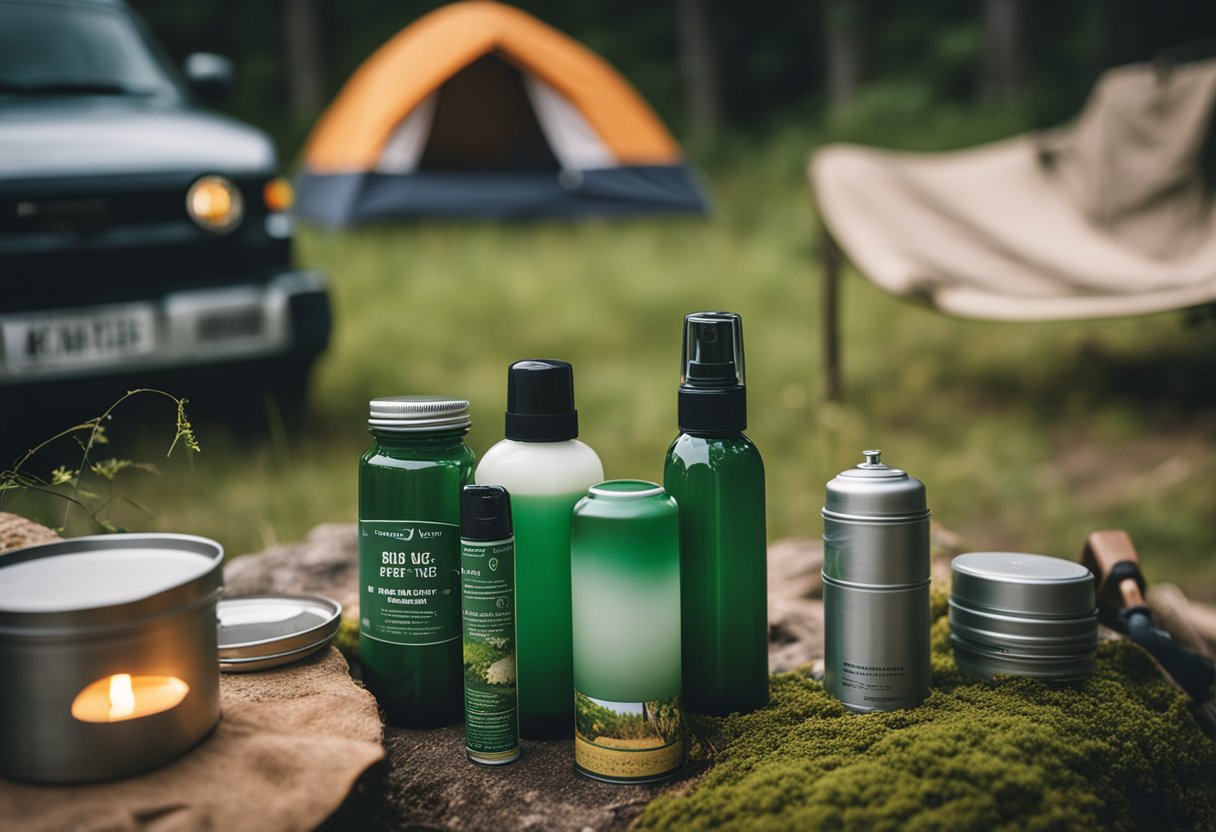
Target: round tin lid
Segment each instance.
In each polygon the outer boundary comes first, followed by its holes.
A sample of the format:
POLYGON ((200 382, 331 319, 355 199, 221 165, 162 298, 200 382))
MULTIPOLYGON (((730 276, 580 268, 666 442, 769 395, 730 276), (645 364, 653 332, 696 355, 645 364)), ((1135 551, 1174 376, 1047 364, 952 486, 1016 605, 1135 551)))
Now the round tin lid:
POLYGON ((1093 574, 1081 564, 1060 558, 1031 554, 1000 552, 977 552, 956 556, 952 562, 952 598, 976 610, 1002 612, 1014 615, 1056 618, 1090 616, 1095 608, 1095 584, 1093 574))
POLYGON ((224 599, 217 604, 219 669, 231 671, 263 669, 293 662, 327 645, 338 632, 342 608, 338 602, 323 596, 295 596, 264 595, 224 599))
POLYGON ((891 520, 918 518, 928 515, 924 483, 904 471, 884 464, 880 460, 881 450, 867 450, 862 452, 867 461, 842 472, 827 484, 826 498, 823 512, 824 516, 874 518, 891 520))
POLYGON ((214 599, 221 592, 223 549, 216 541, 190 535, 129 533, 72 538, 10 551, 0 558, 0 632, 26 637, 61 636, 108 626, 123 626, 214 599))
POLYGON ((466 400, 439 396, 394 396, 372 399, 369 403, 369 426, 383 430, 407 432, 447 430, 470 427, 470 403, 466 400))

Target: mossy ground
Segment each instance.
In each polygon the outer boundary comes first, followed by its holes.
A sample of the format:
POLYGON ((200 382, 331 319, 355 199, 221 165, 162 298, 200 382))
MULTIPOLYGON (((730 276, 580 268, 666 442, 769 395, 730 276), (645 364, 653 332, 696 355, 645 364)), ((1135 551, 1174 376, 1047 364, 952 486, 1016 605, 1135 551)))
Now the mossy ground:
POLYGON ((1031 830, 1216 829, 1216 744, 1201 732, 1182 696, 1166 683, 1145 653, 1127 641, 1101 644, 1091 677, 1079 686, 1052 687, 1031 679, 1007 677, 993 684, 975 682, 958 673, 949 645, 944 596, 936 594, 933 636, 934 688, 928 700, 917 709, 864 716, 850 714, 815 681, 798 672, 773 676, 771 706, 753 714, 716 719, 691 719, 699 752, 712 758, 712 767, 691 791, 660 796, 649 805, 638 823, 641 830, 729 828, 735 830, 806 829, 907 830, 948 829, 1031 830))

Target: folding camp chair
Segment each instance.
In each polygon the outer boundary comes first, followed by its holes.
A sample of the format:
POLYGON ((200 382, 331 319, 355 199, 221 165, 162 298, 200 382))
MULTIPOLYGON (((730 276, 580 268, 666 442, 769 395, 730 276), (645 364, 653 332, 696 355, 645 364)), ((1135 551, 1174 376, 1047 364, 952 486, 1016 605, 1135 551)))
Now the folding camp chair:
POLYGON ((957 316, 995 320, 1078 319, 1135 315, 1199 305, 1216 300, 1216 211, 1212 211, 1213 111, 1216 100, 1216 59, 1135 64, 1108 70, 1100 79, 1078 119, 1066 128, 1028 134, 967 150, 936 154, 908 154, 847 145, 825 146, 813 154, 807 170, 822 221, 824 381, 827 398, 837 398, 841 390, 838 321, 838 282, 842 252, 872 281, 888 291, 957 316))

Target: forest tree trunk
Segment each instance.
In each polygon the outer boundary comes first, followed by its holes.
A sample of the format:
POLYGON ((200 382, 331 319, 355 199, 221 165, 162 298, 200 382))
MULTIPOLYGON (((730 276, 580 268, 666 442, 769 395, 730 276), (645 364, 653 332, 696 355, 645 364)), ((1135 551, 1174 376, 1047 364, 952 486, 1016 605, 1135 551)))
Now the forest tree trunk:
POLYGON ((320 35, 321 23, 321 0, 283 0, 285 24, 288 78, 288 97, 292 114, 298 118, 310 120, 315 117, 323 102, 324 88, 324 73, 320 35))
POLYGON ((720 87, 711 13, 708 0, 678 0, 676 5, 678 38, 681 66, 685 82, 689 118, 694 132, 699 135, 710 134, 720 127, 722 118, 720 87))
POLYGON ((823 24, 825 36, 826 71, 829 96, 833 105, 845 104, 852 99, 860 83, 863 57, 861 33, 863 13, 861 0, 822 0, 823 24))
POLYGON ((989 102, 1002 100, 1022 93, 1026 87, 1026 74, 1024 40, 1024 0, 984 0, 983 11, 983 26, 984 38, 981 59, 981 98, 989 102))

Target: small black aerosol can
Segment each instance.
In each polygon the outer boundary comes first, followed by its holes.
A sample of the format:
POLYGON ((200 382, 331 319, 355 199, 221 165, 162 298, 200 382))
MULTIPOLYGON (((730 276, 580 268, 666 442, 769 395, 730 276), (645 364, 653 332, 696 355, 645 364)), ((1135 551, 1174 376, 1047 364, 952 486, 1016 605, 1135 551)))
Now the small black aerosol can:
POLYGON ((520 756, 516 678, 515 551, 510 496, 504 487, 496 485, 466 485, 461 494, 461 572, 466 749, 469 760, 486 765, 511 763, 520 756))

